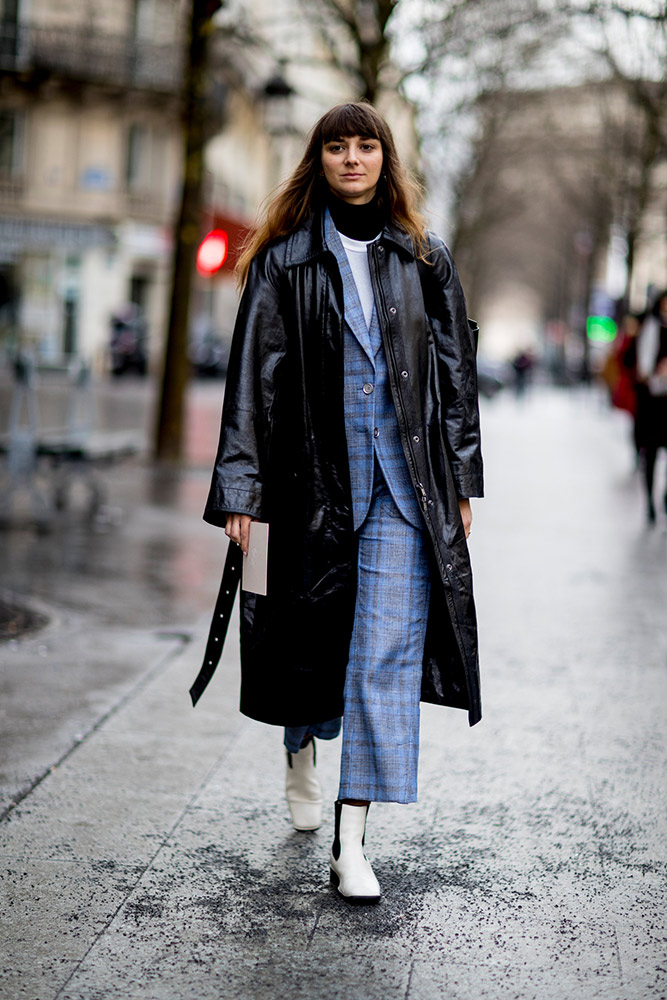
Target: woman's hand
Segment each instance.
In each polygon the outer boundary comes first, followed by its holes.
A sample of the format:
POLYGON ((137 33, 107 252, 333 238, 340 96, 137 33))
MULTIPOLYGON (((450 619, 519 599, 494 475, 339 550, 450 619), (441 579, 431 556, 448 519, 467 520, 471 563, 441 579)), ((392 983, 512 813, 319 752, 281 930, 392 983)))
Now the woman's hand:
POLYGON ((244 555, 248 555, 250 525, 253 520, 257 520, 249 515, 232 513, 227 515, 225 533, 229 537, 230 541, 240 545, 244 555))
POLYGON ((461 518, 463 524, 466 540, 468 538, 471 532, 472 516, 472 512, 469 499, 460 499, 458 501, 461 518))

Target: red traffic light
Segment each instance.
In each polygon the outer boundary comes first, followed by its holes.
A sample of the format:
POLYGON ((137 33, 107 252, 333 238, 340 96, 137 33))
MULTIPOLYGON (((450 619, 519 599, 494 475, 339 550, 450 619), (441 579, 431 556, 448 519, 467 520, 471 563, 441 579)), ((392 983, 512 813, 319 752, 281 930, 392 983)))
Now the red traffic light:
POLYGON ((223 265, 227 257, 228 251, 228 236, 225 230, 219 229, 214 229, 205 236, 200 245, 197 252, 196 263, 198 272, 204 276, 210 276, 217 272, 223 265))

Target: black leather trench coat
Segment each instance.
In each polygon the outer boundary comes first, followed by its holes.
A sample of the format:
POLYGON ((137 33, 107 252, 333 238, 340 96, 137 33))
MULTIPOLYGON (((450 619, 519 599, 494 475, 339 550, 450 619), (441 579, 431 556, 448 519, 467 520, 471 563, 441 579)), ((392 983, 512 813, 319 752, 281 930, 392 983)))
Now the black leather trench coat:
MULTIPOLYGON (((220 442, 204 518, 213 525, 224 526, 228 512, 246 513, 269 523, 268 596, 241 593, 241 711, 254 719, 280 725, 305 725, 334 718, 343 712, 343 687, 355 606, 357 540, 353 526, 343 407, 343 288, 336 260, 324 243, 322 216, 316 215, 311 223, 266 247, 253 261, 236 322, 225 391, 220 442)), ((457 499, 483 494, 475 355, 475 325, 468 322, 465 301, 451 255, 438 236, 430 234, 429 265, 416 261, 410 237, 391 223, 369 250, 369 261, 403 447, 431 543, 433 582, 423 666, 422 700, 467 709, 471 726, 481 718, 477 634, 470 562, 457 499)))

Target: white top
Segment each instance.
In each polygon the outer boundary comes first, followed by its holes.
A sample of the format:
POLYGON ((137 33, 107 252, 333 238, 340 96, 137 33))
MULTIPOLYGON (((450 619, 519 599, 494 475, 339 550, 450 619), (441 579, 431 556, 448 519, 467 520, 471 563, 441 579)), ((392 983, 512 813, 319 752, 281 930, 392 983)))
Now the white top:
POLYGON ((370 327, 374 302, 374 298, 367 253, 367 247, 379 238, 379 234, 375 239, 367 241, 358 241, 339 233, 340 238, 348 258, 359 296, 367 327, 370 327))

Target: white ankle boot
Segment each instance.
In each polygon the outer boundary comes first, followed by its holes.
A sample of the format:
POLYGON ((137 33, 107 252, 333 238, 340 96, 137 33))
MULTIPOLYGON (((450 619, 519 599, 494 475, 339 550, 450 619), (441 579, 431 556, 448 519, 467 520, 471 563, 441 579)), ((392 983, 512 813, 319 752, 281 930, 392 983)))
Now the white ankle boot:
POLYGON ((330 861, 330 878, 332 883, 346 900, 353 903, 374 903, 380 900, 381 890, 370 864, 363 851, 366 820, 369 807, 351 805, 337 801, 335 805, 335 832, 330 861))
POLYGON ((320 828, 322 820, 322 790, 316 771, 316 754, 314 738, 296 754, 286 751, 286 795, 293 825, 297 831, 311 831, 320 828))

